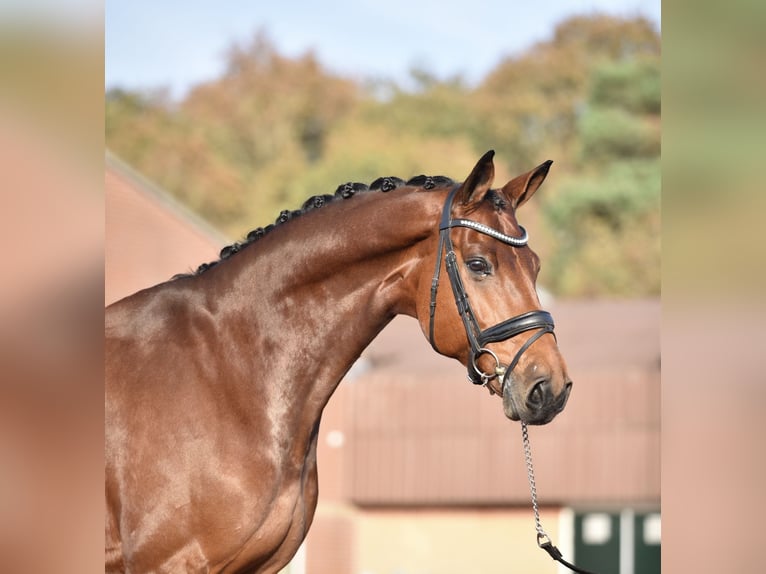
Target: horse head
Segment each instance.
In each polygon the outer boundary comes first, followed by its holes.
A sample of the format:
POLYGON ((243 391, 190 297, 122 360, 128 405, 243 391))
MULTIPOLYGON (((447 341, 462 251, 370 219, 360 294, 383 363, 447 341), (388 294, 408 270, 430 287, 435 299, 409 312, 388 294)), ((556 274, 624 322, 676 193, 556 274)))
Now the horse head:
POLYGON ((418 321, 437 352, 457 359, 467 367, 470 381, 487 386, 491 393, 500 395, 507 418, 533 424, 544 424, 552 420, 565 406, 572 384, 555 338, 552 316, 541 309, 535 285, 540 266, 539 258, 527 244, 526 232, 516 219, 516 210, 529 200, 545 179, 552 162, 548 161, 530 171, 512 179, 501 188, 491 189, 494 176, 493 154, 492 150, 482 157, 464 182, 452 188, 443 206, 438 235, 430 244, 437 253, 435 266, 424 265, 419 280, 418 321))

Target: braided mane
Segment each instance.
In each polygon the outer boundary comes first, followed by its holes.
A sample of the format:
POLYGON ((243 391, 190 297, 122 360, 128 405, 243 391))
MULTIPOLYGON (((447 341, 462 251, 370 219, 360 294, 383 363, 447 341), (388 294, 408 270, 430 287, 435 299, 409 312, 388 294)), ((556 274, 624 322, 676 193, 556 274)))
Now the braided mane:
POLYGON ((376 192, 386 193, 403 186, 419 187, 428 190, 456 184, 453 179, 443 176, 434 176, 418 175, 406 181, 397 177, 381 177, 372 182, 369 186, 363 183, 355 182, 348 182, 339 186, 333 194, 314 195, 306 200, 298 210, 283 210, 272 224, 263 227, 259 227, 249 232, 244 240, 224 247, 221 251, 219 260, 201 264, 194 272, 174 275, 173 279, 198 275, 230 257, 258 240, 271 231, 274 227, 333 202, 349 199, 359 193, 376 192))

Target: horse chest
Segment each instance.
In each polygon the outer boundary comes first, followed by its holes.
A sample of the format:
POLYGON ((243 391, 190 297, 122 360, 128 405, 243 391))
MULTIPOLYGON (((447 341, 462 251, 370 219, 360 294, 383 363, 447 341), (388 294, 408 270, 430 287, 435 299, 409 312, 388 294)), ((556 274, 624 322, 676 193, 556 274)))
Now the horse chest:
MULTIPOLYGON (((221 515, 226 514, 226 520, 207 522, 204 527, 188 532, 186 536, 187 543, 170 554, 165 554, 158 548, 147 547, 144 554, 138 561, 128 560, 127 569, 139 572, 203 572, 211 574, 252 573, 264 574, 279 572, 290 560, 300 546, 308 529, 316 502, 316 475, 308 480, 280 485, 266 511, 249 512, 247 504, 235 513, 230 509, 221 509, 221 515)), ((260 506, 262 495, 253 491, 252 505, 260 506)), ((107 567, 108 572, 124 572, 124 566, 111 569, 107 567)))
MULTIPOLYGON (((151 455, 151 465, 140 475, 147 476, 163 465, 174 470, 165 474, 173 483, 162 483, 152 496, 129 496, 130 504, 123 504, 123 512, 128 512, 122 532, 123 540, 113 542, 116 572, 123 560, 115 555, 124 551, 127 570, 139 572, 277 572, 291 559, 303 540, 313 517, 317 499, 316 454, 316 433, 296 451, 296 444, 289 441, 253 443, 251 439, 236 441, 231 438, 239 434, 231 427, 226 433, 231 451, 219 452, 215 441, 201 439, 186 446, 186 451, 161 458, 151 455), (198 450, 204 463, 187 468, 183 462, 198 450), (167 494, 178 491, 174 498, 167 494)), ((209 430, 202 437, 213 435, 209 430)))
POLYGON ((276 572, 286 565, 298 549, 304 538, 312 520, 317 500, 317 488, 316 465, 314 460, 304 471, 299 479, 282 484, 278 487, 268 511, 254 527, 254 533, 240 548, 232 549, 238 557, 220 571, 222 572, 238 572, 243 571, 263 573, 276 572))

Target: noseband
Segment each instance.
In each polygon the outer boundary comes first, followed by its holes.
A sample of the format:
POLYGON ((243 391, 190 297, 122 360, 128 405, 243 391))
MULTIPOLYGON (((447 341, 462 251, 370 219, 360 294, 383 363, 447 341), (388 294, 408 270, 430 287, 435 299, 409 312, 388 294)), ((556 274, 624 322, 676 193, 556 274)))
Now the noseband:
POLYGON ((522 237, 509 236, 483 224, 467 219, 451 219, 451 211, 453 200, 460 186, 455 186, 448 195, 443 209, 439 227, 439 244, 434 275, 432 281, 430 307, 429 339, 432 347, 438 352, 434 337, 434 324, 436 305, 436 300, 441 268, 442 253, 459 314, 463 323, 471 350, 471 359, 468 366, 468 379, 475 384, 487 385, 492 378, 508 376, 516 366, 522 355, 534 342, 545 334, 554 332, 554 322, 550 313, 540 310, 533 310, 511 318, 482 331, 471 308, 459 271, 457 260, 449 231, 454 227, 465 227, 487 235, 506 244, 516 247, 524 247, 527 243, 529 237, 522 226, 522 237), (496 354, 484 346, 488 344, 504 341, 526 331, 538 329, 520 348, 509 365, 502 365, 496 354), (486 373, 480 370, 476 362, 482 354, 490 354, 496 362, 494 373, 486 373))

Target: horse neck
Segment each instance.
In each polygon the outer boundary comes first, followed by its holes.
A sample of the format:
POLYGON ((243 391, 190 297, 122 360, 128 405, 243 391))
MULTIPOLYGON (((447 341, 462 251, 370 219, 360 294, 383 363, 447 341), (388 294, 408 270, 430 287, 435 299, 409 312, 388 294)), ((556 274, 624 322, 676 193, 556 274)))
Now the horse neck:
POLYGON ((225 314, 236 332, 251 332, 238 351, 258 358, 253 364, 253 379, 263 387, 259 391, 282 401, 281 414, 315 426, 327 401, 343 376, 369 343, 397 313, 414 314, 414 274, 424 239, 435 236, 439 210, 438 192, 424 193, 398 190, 387 194, 372 192, 334 203, 277 227, 264 237, 209 273, 220 283, 218 293, 225 293, 225 314))

